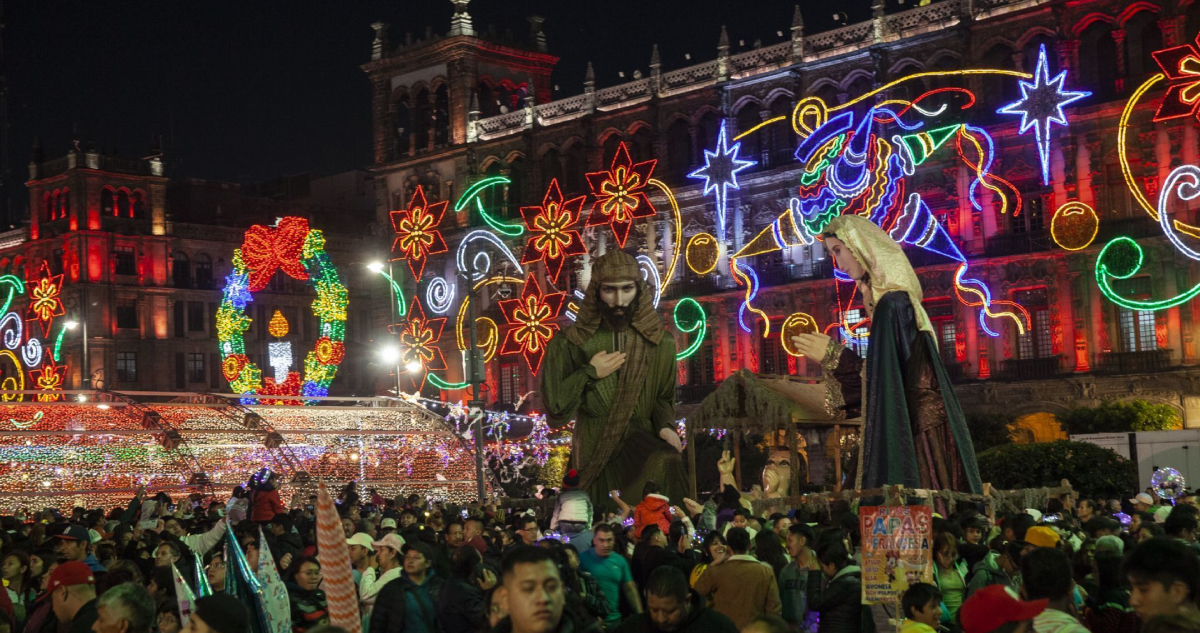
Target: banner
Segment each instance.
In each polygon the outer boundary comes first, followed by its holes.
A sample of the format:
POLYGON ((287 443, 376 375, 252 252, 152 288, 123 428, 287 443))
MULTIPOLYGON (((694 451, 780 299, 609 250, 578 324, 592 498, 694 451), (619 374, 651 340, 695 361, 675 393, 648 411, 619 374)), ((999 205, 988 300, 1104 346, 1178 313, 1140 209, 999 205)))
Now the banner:
POLYGON ((932 538, 932 508, 925 506, 874 506, 860 508, 862 559, 862 598, 864 604, 897 604, 910 584, 919 582, 933 583, 932 538))
POLYGON ((191 588, 186 582, 176 566, 173 564, 171 565, 181 629, 186 628, 190 620, 196 598, 191 588))

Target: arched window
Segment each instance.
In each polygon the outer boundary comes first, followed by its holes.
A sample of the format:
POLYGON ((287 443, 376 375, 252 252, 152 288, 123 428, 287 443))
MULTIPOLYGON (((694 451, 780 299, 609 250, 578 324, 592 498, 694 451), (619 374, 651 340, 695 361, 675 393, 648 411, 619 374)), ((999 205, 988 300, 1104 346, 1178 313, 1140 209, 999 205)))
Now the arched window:
POLYGON ((177 251, 173 255, 173 271, 172 275, 175 288, 191 288, 191 275, 189 259, 185 252, 177 251))
POLYGON ((1079 73, 1078 85, 1090 87, 1093 92, 1092 103, 1100 103, 1114 99, 1116 95, 1115 75, 1116 63, 1116 44, 1111 32, 1111 25, 1096 20, 1086 29, 1080 39, 1079 73))
POLYGON ((412 141, 411 137, 412 129, 412 115, 409 96, 405 93, 397 101, 394 106, 395 110, 394 116, 395 152, 395 158, 407 156, 410 150, 412 141))
POLYGON ((565 151, 564 166, 565 173, 563 185, 563 194, 578 194, 585 193, 588 189, 584 174, 588 169, 587 162, 581 142, 576 142, 565 151))
POLYGON ((524 157, 517 157, 509 165, 510 173, 509 177, 511 181, 508 188, 508 199, 504 216, 510 219, 519 217, 519 206, 540 203, 540 198, 535 202, 526 199, 529 178, 527 162, 524 157))
POLYGON ((131 195, 131 204, 129 217, 136 219, 143 219, 145 216, 145 204, 143 191, 135 190, 131 195))
POLYGON ((115 200, 115 196, 113 190, 106 186, 102 191, 101 198, 101 209, 102 215, 115 215, 116 211, 115 200))
MULTIPOLYGON (((486 211, 492 215, 500 214, 504 199, 503 188, 498 186, 485 188, 480 195, 486 211)), ((484 171, 484 177, 489 178, 501 175, 502 165, 500 161, 493 161, 484 171)))
POLYGON ((195 263, 195 275, 196 287, 200 289, 213 289, 213 274, 212 261, 210 256, 204 253, 201 253, 196 256, 195 263))
MULTIPOLYGON (((958 70, 962 68, 962 62, 949 54, 944 54, 935 60, 925 70, 934 72, 954 70, 958 70)), ((961 78, 954 76, 935 76, 930 77, 926 87, 931 90, 956 85, 961 82, 961 78)), ((862 94, 851 91, 850 99, 862 94)))
POLYGON ((809 95, 821 99, 827 108, 835 106, 841 103, 839 96, 839 90, 836 86, 826 83, 809 95))
POLYGON ((114 217, 129 217, 131 209, 129 194, 128 190, 122 189, 117 192, 116 201, 116 206, 113 213, 114 217))
POLYGON ((622 141, 621 135, 614 133, 604 139, 601 168, 604 169, 609 169, 616 154, 618 147, 622 141))
MULTIPOLYGON (((1000 75, 985 74, 981 76, 982 97, 986 103, 1008 104, 1020 97, 1019 83, 1012 77, 1000 75)), ((981 57, 980 64, 982 68, 1002 70, 1014 70, 1013 49, 1006 44, 998 43, 993 46, 981 57)), ((1027 69, 1030 73, 1034 69, 1027 69)))
POLYGON ((418 152, 427 150, 429 146, 429 135, 432 119, 430 99, 430 92, 426 89, 422 89, 416 95, 413 107, 413 113, 414 147, 418 152))
POLYGON ((1133 88, 1150 74, 1158 72, 1159 68, 1152 56, 1153 52, 1163 48, 1162 32, 1158 24, 1158 15, 1148 10, 1139 12, 1125 24, 1126 65, 1128 77, 1133 85, 1126 88, 1133 88))
MULTIPOLYGON (((872 77, 865 75, 861 75, 851 83, 847 89, 848 98, 852 100, 866 94, 871 91, 875 83, 872 77)), ((862 116, 865 116, 868 110, 873 104, 873 100, 869 99, 864 99, 854 104, 852 108, 855 114, 855 122, 860 121, 862 116)))
POLYGON ((794 159, 797 137, 792 130, 790 120, 793 105, 790 97, 779 95, 770 104, 771 118, 776 118, 781 116, 788 117, 785 121, 778 122, 770 126, 771 160, 771 167, 786 164, 794 159))
MULTIPOLYGON (((561 190, 563 186, 563 168, 560 154, 557 149, 551 148, 544 153, 540 160, 540 168, 543 192, 548 188, 551 181, 557 179, 561 190)), ((532 200, 530 201, 521 201, 519 206, 530 206, 534 204, 540 203, 540 200, 532 200)))
MULTIPOLYGON (((759 105, 750 101, 739 109, 736 115, 737 129, 726 129, 726 145, 733 145, 733 137, 745 132, 762 122, 759 105)), ((759 131, 742 138, 739 156, 753 161, 758 165, 750 169, 757 169, 770 159, 764 160, 762 156, 763 149, 762 136, 759 131)), ((714 147, 706 147, 707 150, 712 151, 714 147)))
MULTIPOLYGON (((913 78, 901 82, 888 90, 888 98, 907 101, 911 101, 924 93, 924 81, 920 78, 913 78)), ((888 78, 889 82, 920 72, 919 67, 913 64, 907 64, 894 70, 888 78)))
POLYGON ((449 144, 449 108, 448 89, 446 85, 442 84, 437 90, 435 94, 434 120, 435 130, 435 145, 441 147, 449 144))
POLYGON ((690 125, 686 119, 677 119, 667 129, 667 165, 669 173, 673 176, 678 177, 688 173, 692 166, 692 155, 690 125))
POLYGON ((45 192, 43 200, 43 216, 47 222, 55 219, 56 215, 56 204, 52 192, 45 192))
POLYGON ((57 207, 57 219, 65 219, 69 216, 70 204, 69 188, 64 188, 57 196, 58 200, 57 207))
POLYGON ((642 126, 633 135, 630 142, 629 149, 633 162, 638 162, 645 161, 657 158, 654 154, 653 141, 652 135, 649 128, 642 126))
POLYGON ((706 149, 711 150, 716 144, 719 133, 721 122, 720 116, 716 112, 710 111, 701 118, 698 126, 696 138, 701 150, 706 149))

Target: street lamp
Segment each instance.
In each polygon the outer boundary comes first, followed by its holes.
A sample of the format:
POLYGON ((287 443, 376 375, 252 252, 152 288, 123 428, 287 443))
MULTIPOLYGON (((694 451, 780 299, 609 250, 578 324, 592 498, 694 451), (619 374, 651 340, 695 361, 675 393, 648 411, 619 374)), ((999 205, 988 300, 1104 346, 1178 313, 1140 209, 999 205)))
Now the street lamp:
POLYGON ((414 360, 409 362, 405 365, 405 369, 410 373, 419 373, 423 369, 423 365, 418 361, 414 360))
POLYGON ((373 262, 368 264, 367 263, 367 268, 372 272, 377 274, 382 272, 384 269, 384 264, 381 262, 373 262))
POLYGON ((387 345, 381 349, 379 353, 382 361, 387 365, 394 368, 396 373, 396 396, 400 397, 401 389, 400 377, 401 371, 400 361, 402 357, 400 348, 394 345, 387 345))

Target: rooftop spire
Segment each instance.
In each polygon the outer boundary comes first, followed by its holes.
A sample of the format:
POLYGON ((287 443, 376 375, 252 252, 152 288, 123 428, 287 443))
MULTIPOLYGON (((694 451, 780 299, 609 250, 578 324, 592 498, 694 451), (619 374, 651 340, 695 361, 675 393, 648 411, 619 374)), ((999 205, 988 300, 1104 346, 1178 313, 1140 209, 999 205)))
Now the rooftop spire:
POLYGON ((454 13, 451 20, 450 36, 475 36, 475 33, 470 15, 467 12, 467 6, 471 0, 450 0, 454 7, 454 13))

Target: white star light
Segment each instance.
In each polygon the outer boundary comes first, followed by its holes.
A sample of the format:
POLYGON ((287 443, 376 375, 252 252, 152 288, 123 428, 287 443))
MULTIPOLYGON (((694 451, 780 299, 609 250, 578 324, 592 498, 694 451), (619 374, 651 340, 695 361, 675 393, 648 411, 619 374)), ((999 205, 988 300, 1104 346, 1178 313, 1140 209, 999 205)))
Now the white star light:
POLYGON ((737 173, 756 165, 754 161, 737 158, 741 143, 736 143, 731 147, 727 146, 725 121, 722 121, 715 151, 703 150, 706 165, 688 174, 688 178, 705 179, 704 195, 716 191, 717 221, 717 236, 719 241, 724 241, 727 191, 730 187, 738 190, 737 173))
POLYGON ((1019 82, 1022 93, 1022 98, 1001 108, 996 112, 1004 114, 1018 114, 1022 116, 1019 133, 1024 134, 1031 128, 1034 128, 1042 169, 1044 186, 1049 184, 1050 159, 1049 150, 1051 125, 1055 123, 1067 127, 1067 120, 1062 108, 1082 98, 1091 96, 1091 92, 1081 91, 1063 91, 1066 73, 1065 69, 1052 79, 1049 75, 1045 44, 1041 46, 1033 83, 1024 80, 1019 82))

